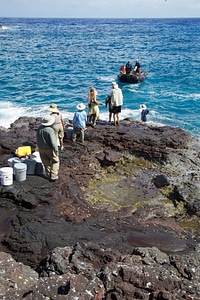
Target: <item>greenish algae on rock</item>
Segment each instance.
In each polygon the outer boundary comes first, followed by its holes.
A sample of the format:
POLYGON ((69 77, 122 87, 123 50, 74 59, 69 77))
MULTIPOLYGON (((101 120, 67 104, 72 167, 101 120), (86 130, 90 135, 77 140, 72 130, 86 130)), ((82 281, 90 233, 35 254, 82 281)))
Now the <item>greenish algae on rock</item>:
POLYGON ((101 208, 105 208, 111 211, 115 211, 125 207, 130 207, 131 212, 138 210, 147 205, 169 205, 169 203, 173 206, 172 202, 153 184, 152 180, 156 173, 158 167, 155 162, 151 162, 142 158, 138 158, 132 155, 127 155, 125 154, 120 161, 114 166, 96 169, 96 177, 90 180, 89 187, 85 190, 87 197, 86 196, 87 201, 96 207, 101 208))

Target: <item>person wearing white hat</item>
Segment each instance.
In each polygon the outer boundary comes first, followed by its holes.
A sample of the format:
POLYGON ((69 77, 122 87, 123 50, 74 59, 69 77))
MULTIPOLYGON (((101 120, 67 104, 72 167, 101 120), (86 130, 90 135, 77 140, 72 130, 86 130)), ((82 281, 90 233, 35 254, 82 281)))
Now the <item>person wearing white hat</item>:
POLYGON ((141 114, 141 122, 146 122, 147 121, 147 117, 146 117, 149 112, 149 111, 146 106, 145 104, 141 104, 140 106, 141 114))
POLYGON ((50 181, 54 181, 58 179, 59 165, 60 163, 58 153, 58 148, 56 136, 54 130, 52 126, 55 121, 55 119, 53 115, 48 115, 43 118, 43 119, 41 124, 37 131, 36 137, 37 139, 37 145, 40 155, 40 157, 44 166, 46 175, 47 177, 50 181))
POLYGON ((138 59, 137 58, 135 63, 134 70, 135 73, 140 73, 140 64, 138 59))
POLYGON ((123 95, 121 90, 116 82, 112 82, 112 89, 113 87, 111 94, 110 93, 111 98, 111 102, 112 112, 114 116, 114 126, 119 125, 119 115, 121 112, 121 107, 123 103, 123 95))
POLYGON ((75 112, 73 118, 73 122, 72 120, 73 126, 72 141, 75 142, 76 140, 77 135, 80 135, 80 139, 83 144, 84 142, 84 132, 86 127, 87 119, 87 114, 85 110, 86 106, 82 103, 79 103, 76 107, 77 108, 77 112, 75 112))
POLYGON ((63 120, 61 112, 58 109, 56 104, 51 104, 48 109, 51 113, 55 118, 55 121, 53 125, 53 129, 54 129, 56 136, 59 141, 60 146, 60 150, 64 150, 63 143, 64 133, 64 129, 65 125, 63 120))

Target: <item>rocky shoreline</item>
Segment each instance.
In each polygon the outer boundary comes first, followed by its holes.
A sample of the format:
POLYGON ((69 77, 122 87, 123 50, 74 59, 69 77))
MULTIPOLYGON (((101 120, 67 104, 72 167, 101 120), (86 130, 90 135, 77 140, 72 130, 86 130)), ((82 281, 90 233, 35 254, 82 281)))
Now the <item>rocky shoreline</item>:
MULTIPOLYGON (((0 299, 85 299, 107 300, 160 299, 200 299, 200 272, 199 268, 200 256, 200 199, 200 145, 198 141, 179 128, 149 126, 126 118, 117 126, 108 125, 105 121, 99 121, 95 128, 88 126, 85 135, 85 143, 73 143, 65 138, 64 149, 60 154, 61 161, 59 179, 55 184, 39 176, 27 175, 26 181, 20 182, 14 181, 12 186, 0 186, 0 235, 1 239, 0 258, 1 263, 0 286, 0 299)), ((19 146, 28 145, 34 150, 36 145, 36 131, 40 123, 40 119, 22 117, 14 122, 9 129, 0 128, 0 166, 7 166, 7 161, 19 146)))

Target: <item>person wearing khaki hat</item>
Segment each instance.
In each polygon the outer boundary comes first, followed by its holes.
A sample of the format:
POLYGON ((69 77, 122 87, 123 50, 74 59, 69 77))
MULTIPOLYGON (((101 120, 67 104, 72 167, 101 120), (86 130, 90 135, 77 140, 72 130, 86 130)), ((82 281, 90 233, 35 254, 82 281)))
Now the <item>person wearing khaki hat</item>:
POLYGON ((37 144, 38 150, 40 154, 40 157, 44 166, 46 175, 47 177, 50 181, 54 181, 58 179, 59 166, 60 162, 58 154, 58 148, 56 136, 53 128, 52 127, 55 121, 55 119, 53 115, 46 115, 42 120, 41 124, 38 129, 36 134, 37 144))
POLYGON ((54 121, 53 127, 55 131, 56 137, 59 141, 60 145, 60 150, 64 150, 63 144, 64 132, 64 123, 61 112, 58 109, 56 104, 51 104, 48 109, 51 113, 55 118, 55 123, 54 121))

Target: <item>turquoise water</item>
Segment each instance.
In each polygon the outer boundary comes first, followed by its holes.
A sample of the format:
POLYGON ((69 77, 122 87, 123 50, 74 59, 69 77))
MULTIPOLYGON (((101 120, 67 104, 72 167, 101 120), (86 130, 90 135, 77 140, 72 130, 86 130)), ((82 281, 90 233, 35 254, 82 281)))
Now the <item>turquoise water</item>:
MULTIPOLYGON (((124 97, 124 103, 121 117, 132 117, 138 121, 140 117, 139 105, 144 102, 150 111, 148 118, 148 123, 164 125, 177 126, 189 132, 199 138, 200 120, 199 116, 200 108, 200 78, 199 71, 200 53, 199 49, 200 43, 200 19, 48 19, 36 19, 0 18, 0 24, 3 24, 3 29, 0 29, 0 103, 1 107, 0 114, 0 125, 7 127, 20 116, 42 116, 47 113, 46 109, 52 103, 56 103, 66 118, 71 118, 79 102, 85 102, 88 90, 92 85, 97 88, 99 101, 104 102, 107 95, 111 89, 111 81, 117 81, 117 76, 120 66, 130 60, 134 65, 136 57, 140 61, 142 69, 148 72, 148 76, 144 82, 137 84, 120 84, 124 97)), ((100 106, 100 118, 108 121, 108 112, 105 106, 100 106)))

